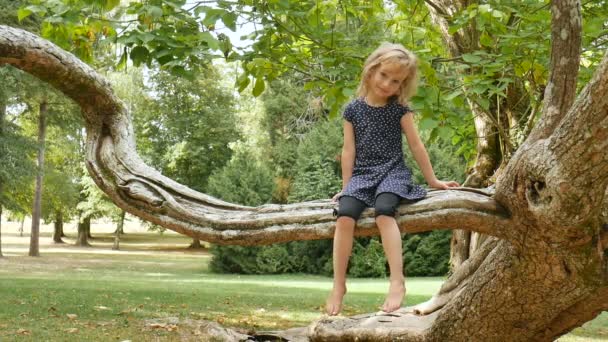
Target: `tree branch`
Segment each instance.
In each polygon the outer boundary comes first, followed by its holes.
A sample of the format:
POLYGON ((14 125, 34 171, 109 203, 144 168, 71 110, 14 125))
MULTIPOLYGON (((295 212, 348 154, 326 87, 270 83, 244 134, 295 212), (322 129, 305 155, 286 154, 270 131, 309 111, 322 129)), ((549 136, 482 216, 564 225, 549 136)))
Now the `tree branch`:
POLYGON ((570 108, 575 98, 577 79, 580 61, 582 32, 582 18, 580 0, 554 0, 551 5, 552 19, 551 39, 552 43, 551 54, 551 72, 544 96, 544 101, 541 119, 530 135, 531 141, 548 137, 570 108))
MULTIPOLYGON (((195 191, 164 176, 144 163, 136 153, 135 137, 129 115, 124 105, 112 92, 108 83, 91 68, 78 60, 74 56, 27 32, 0 25, 0 64, 11 64, 40 78, 47 81, 73 99, 83 108, 87 129, 87 167, 97 185, 122 209, 151 222, 201 240, 222 244, 254 245, 297 240, 332 238, 336 218, 332 214, 335 205, 328 200, 288 205, 268 205, 255 208, 231 204, 195 191)), ((462 228, 500 237, 505 237, 508 214, 489 194, 460 190, 431 192, 427 198, 412 205, 402 205, 399 209, 398 224, 404 232, 420 232, 438 229, 462 228)), ((365 212, 360 220, 356 234, 361 236, 378 235, 371 209, 365 212)))

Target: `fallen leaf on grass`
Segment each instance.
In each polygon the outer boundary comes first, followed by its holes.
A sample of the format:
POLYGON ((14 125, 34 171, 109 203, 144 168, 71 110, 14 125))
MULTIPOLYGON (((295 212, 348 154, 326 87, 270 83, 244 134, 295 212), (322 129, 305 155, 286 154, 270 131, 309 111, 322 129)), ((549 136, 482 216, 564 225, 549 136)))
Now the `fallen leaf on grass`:
POLYGON ((157 323, 153 323, 148 325, 148 328, 153 329, 160 329, 165 330, 171 332, 176 331, 178 330, 178 326, 174 324, 157 323))
POLYGON ((75 320, 78 316, 75 314, 66 314, 67 318, 70 320, 75 320))
POLYGON ((72 328, 64 330, 68 333, 72 333, 70 334, 76 333, 78 332, 78 328, 72 328))
POLYGON ((96 310, 103 311, 107 311, 112 309, 104 306, 95 306, 94 309, 96 310))
POLYGON ((24 335, 29 335, 32 333, 28 330, 24 329, 18 329, 17 332, 17 334, 24 335))

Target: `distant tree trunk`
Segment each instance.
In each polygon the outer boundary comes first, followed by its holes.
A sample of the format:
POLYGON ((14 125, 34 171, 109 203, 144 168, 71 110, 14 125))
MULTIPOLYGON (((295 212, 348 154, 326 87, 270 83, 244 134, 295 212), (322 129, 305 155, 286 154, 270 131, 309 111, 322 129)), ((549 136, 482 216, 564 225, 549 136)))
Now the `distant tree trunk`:
POLYGON ((32 220, 30 242, 29 256, 39 256, 39 235, 41 212, 41 202, 43 182, 44 166, 45 139, 46 131, 46 124, 47 104, 46 99, 40 103, 39 112, 38 137, 38 165, 34 202, 32 213, 32 220))
POLYGON ((91 220, 90 216, 88 216, 78 222, 78 236, 75 245, 77 246, 86 247, 90 247, 90 244, 88 242, 88 232, 90 229, 90 224, 91 220))
POLYGON ((120 240, 120 235, 124 233, 124 223, 126 211, 122 210, 119 219, 117 223, 117 227, 114 233, 114 243, 112 249, 115 250, 119 250, 120 240))
POLYGON ((20 223, 19 230, 20 237, 23 237, 24 229, 25 216, 24 216, 20 219, 20 223))
POLYGON ((126 213, 123 209, 119 217, 119 221, 117 223, 117 227, 114 233, 117 234, 124 234, 124 224, 126 213))
POLYGON ((59 210, 56 212, 54 225, 53 240, 56 243, 64 243, 63 239, 62 241, 63 227, 64 222, 63 219, 63 213, 59 210))
POLYGON ((188 248, 193 249, 198 249, 202 248, 202 246, 199 239, 195 238, 193 238, 192 242, 188 248))

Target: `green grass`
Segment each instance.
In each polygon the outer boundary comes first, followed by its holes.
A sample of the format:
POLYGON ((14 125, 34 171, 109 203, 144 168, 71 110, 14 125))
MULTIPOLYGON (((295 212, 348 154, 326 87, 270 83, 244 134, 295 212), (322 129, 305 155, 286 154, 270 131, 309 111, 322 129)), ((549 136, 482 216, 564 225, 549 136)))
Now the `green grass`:
MULTIPOLYGON (((23 256, 22 250, 15 250, 22 241, 17 239, 8 244, 9 257, 0 259, 0 341, 166 341, 197 340, 191 327, 166 325, 156 329, 146 328, 146 320, 174 317, 195 320, 210 320, 245 331, 275 330, 308 325, 323 315, 324 301, 331 287, 331 279, 326 277, 301 275, 260 276, 212 274, 207 267, 210 257, 206 252, 187 251, 188 239, 174 235, 140 234, 127 234, 121 245, 125 250, 118 252, 110 251, 111 237, 106 235, 93 240, 94 248, 86 249, 69 246, 43 246, 40 259, 23 256)), ((388 285, 386 279, 349 279, 349 292, 345 300, 344 315, 351 315, 377 311, 384 297, 388 285)), ((441 285, 442 278, 407 278, 407 305, 419 303, 431 297, 441 285)), ((604 314, 565 337, 563 341, 597 341, 608 338, 608 314, 604 314)))
MULTIPOLYGON (((131 339, 142 334, 151 334, 150 339, 163 331, 142 331, 142 321, 154 318, 173 317, 212 320, 229 326, 260 330, 272 330, 305 325, 322 316, 324 300, 331 286, 331 278, 301 275, 261 276, 210 274, 206 268, 208 256, 143 256, 120 255, 75 254, 53 253, 42 258, 14 257, 1 261, 0 282, 0 340, 80 340, 99 339, 116 340, 131 339), (75 328, 78 332, 66 333, 75 328)), ((352 279, 350 283, 345 309, 347 315, 377 311, 387 287, 385 279, 352 279)), ((441 278, 415 279, 408 279, 408 303, 413 304, 429 298, 440 286, 441 278)))

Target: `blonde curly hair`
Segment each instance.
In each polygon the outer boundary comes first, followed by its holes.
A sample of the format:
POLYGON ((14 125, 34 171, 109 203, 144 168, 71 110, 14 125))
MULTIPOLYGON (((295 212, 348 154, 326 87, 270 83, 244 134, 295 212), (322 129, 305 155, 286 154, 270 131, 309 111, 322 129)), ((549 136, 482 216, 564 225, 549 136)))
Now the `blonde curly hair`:
POLYGON ((417 59, 415 55, 401 44, 384 43, 369 55, 365 62, 361 76, 361 81, 357 90, 357 97, 366 97, 369 90, 368 85, 369 79, 375 70, 383 63, 394 63, 403 67, 407 72, 407 76, 401 85, 398 94, 393 97, 402 105, 407 105, 410 98, 415 95, 418 81, 417 64, 417 59))

